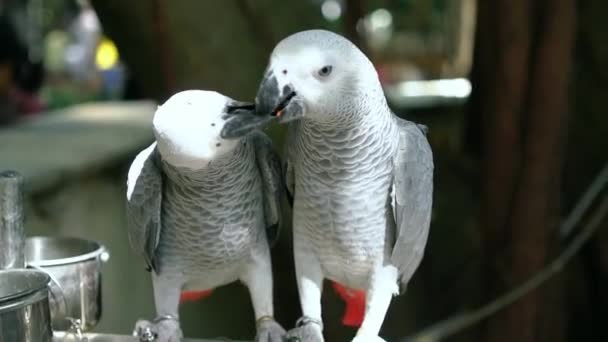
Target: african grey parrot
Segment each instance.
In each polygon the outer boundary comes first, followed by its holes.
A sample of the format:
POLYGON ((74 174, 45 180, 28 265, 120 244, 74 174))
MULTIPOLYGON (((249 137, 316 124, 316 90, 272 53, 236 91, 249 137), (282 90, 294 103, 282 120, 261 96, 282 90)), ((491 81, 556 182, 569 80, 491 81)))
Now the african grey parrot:
POLYGON ((275 240, 280 222, 281 178, 280 162, 271 145, 270 139, 261 132, 253 130, 239 139, 223 139, 218 135, 234 113, 253 109, 253 105, 235 101, 216 92, 191 90, 175 94, 156 110, 152 127, 157 141, 137 155, 129 170, 127 184, 127 215, 129 223, 128 235, 132 248, 143 257, 152 274, 157 317, 153 322, 138 321, 135 332, 144 340, 157 334, 155 341, 178 341, 183 337, 177 316, 181 290, 208 290, 240 279, 249 289, 257 323, 257 342, 280 342, 285 331, 273 318, 273 285, 269 247, 269 240, 275 240))
MULTIPOLYGON (((433 185, 433 155, 426 136, 426 128, 399 118, 389 110, 377 73, 368 58, 348 40, 336 34, 321 30, 311 30, 294 34, 281 41, 274 49, 256 98, 256 111, 259 115, 274 116, 280 123, 288 122, 286 184, 293 198, 293 230, 296 273, 303 317, 285 337, 298 337, 303 341, 322 341, 321 294, 323 280, 328 279, 349 289, 362 290, 366 296, 359 329, 353 341, 360 342, 384 341, 378 335, 393 295, 399 293, 399 283, 406 286, 422 259, 430 226, 433 185)), ((228 127, 221 133, 225 138, 239 135, 234 128, 228 127)))

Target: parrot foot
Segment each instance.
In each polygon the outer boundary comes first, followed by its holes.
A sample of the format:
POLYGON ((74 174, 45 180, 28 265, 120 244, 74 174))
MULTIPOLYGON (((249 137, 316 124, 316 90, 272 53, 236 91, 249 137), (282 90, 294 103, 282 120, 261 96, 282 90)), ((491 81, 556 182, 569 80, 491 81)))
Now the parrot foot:
POLYGON ((297 327, 287 332, 284 339, 285 342, 325 342, 322 333, 322 322, 306 317, 301 317, 296 324, 297 327))
POLYGON ((358 335, 350 342, 386 342, 385 340, 378 336, 362 335, 358 335))
POLYGON ((255 342, 283 342, 283 336, 285 335, 286 331, 275 321, 273 317, 269 316, 265 316, 257 320, 257 332, 255 342))
POLYGON ((179 342, 183 338, 183 334, 179 325, 179 321, 173 316, 164 316, 157 318, 152 322, 144 320, 140 320, 136 322, 134 331, 133 332, 133 336, 137 336, 141 342, 179 342))

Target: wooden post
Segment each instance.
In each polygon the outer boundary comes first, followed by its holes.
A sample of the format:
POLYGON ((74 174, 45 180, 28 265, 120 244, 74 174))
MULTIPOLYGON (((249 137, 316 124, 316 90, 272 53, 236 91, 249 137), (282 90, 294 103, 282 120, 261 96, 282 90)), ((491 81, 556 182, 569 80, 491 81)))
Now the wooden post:
POLYGON ((14 171, 5 171, 0 173, 0 269, 15 268, 25 268, 25 257, 24 253, 25 241, 25 235, 23 221, 23 180, 20 174, 14 171))
MULTIPOLYGON (((509 291, 538 272, 556 248, 563 147, 567 125, 568 99, 574 42, 576 4, 575 0, 497 0, 478 2, 478 15, 473 90, 471 106, 472 117, 482 122, 477 128, 481 138, 477 140, 482 152, 482 182, 480 211, 484 290, 485 299, 494 299, 497 295, 509 291)), ((565 325, 569 322, 563 318, 560 283, 553 281, 544 288, 531 291, 512 305, 485 321, 483 341, 561 341, 565 339, 565 325)))

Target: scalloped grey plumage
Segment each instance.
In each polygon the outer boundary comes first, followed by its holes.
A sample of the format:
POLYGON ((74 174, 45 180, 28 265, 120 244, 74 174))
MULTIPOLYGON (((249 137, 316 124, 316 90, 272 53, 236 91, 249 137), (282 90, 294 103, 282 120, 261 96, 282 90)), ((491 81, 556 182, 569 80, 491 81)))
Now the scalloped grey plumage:
MULTIPOLYGON (((128 235, 132 249, 143 257, 148 268, 161 273, 165 265, 171 265, 172 272, 183 271, 195 264, 204 270, 206 266, 216 269, 227 260, 222 260, 222 249, 227 255, 247 250, 246 245, 255 244, 259 235, 257 228, 257 207, 262 200, 265 235, 271 244, 277 240, 281 223, 282 172, 279 158, 272 146, 270 139, 261 132, 253 132, 245 138, 228 160, 217 162, 216 166, 191 174, 164 163, 154 143, 138 155, 133 163, 130 172, 140 172, 129 176, 136 183, 128 185, 127 203, 128 235), (218 240, 215 231, 223 228, 223 223, 247 223, 251 226, 231 233, 218 240), (191 251, 197 244, 207 252, 195 253, 191 251), (215 241, 206 243, 205 234, 215 235, 215 241), (228 241, 231 246, 226 250, 228 241)), ((232 255, 234 259, 240 256, 232 255)))

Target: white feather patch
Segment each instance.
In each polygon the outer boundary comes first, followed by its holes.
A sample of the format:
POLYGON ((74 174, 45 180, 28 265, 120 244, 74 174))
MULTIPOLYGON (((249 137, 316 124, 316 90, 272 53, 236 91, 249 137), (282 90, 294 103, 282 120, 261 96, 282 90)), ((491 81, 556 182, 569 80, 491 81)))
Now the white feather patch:
POLYGON ((150 145, 150 146, 143 150, 136 156, 129 169, 127 179, 127 200, 130 201, 138 179, 140 176, 144 165, 146 161, 151 155, 156 147, 156 141, 150 145))

